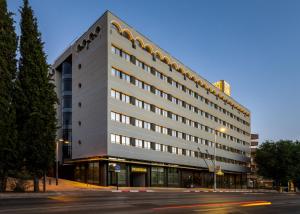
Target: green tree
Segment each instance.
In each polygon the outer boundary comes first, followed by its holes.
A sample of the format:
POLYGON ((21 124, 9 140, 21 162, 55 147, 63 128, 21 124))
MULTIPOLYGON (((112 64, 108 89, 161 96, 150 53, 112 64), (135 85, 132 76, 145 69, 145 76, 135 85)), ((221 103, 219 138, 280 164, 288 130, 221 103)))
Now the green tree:
POLYGON ((26 170, 33 176, 34 184, 34 191, 39 191, 39 178, 46 173, 54 161, 55 153, 56 118, 55 115, 56 111, 54 105, 58 101, 54 90, 54 85, 49 75, 49 67, 46 61, 46 56, 43 50, 43 44, 36 19, 30 6, 28 0, 24 0, 24 4, 20 11, 21 13, 21 21, 20 25, 21 31, 20 48, 19 72, 16 84, 17 86, 17 120, 19 141, 23 146, 24 150, 23 157, 25 161, 26 170))
POLYGON ((255 159, 258 167, 258 174, 266 178, 269 178, 274 180, 277 187, 281 185, 287 185, 288 181, 291 180, 295 181, 296 177, 296 170, 300 170, 298 167, 300 166, 297 160, 300 158, 295 156, 299 153, 300 146, 297 145, 297 142, 295 143, 292 141, 287 140, 285 141, 282 140, 277 142, 272 142, 268 141, 262 144, 257 150, 255 159))
POLYGON ((12 170, 16 168, 17 157, 16 148, 16 138, 15 115, 15 111, 13 99, 14 83, 16 72, 16 61, 17 39, 14 26, 14 22, 12 17, 12 13, 7 11, 7 5, 6 0, 0 0, 0 192, 6 189, 7 178, 12 170))

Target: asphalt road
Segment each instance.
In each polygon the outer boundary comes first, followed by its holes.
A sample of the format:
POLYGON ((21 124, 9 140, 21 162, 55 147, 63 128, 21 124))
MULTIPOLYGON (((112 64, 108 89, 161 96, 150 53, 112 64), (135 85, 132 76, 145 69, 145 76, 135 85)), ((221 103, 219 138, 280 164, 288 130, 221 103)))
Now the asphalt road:
POLYGON ((194 193, 172 192, 167 193, 159 192, 122 193, 100 192, 70 192, 49 196, 44 196, 37 198, 20 198, 0 199, 0 214, 37 213, 41 214, 52 213, 82 213, 86 214, 95 213, 99 214, 108 213, 128 213, 132 214, 137 213, 212 213, 220 214, 227 213, 236 214, 253 213, 258 214, 262 213, 265 214, 270 213, 274 214, 279 213, 300 213, 300 194, 258 193, 194 193))

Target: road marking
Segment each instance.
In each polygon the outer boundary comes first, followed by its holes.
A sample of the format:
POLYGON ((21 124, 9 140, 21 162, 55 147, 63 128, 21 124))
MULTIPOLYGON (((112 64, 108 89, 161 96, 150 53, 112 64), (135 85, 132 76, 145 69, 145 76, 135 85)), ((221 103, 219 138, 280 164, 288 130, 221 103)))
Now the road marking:
POLYGON ((247 195, 255 195, 264 194, 266 193, 253 192, 254 193, 249 192, 248 194, 247 192, 242 194, 247 195))
POLYGON ((270 205, 271 203, 272 202, 262 201, 241 201, 239 202, 228 202, 212 203, 194 204, 183 205, 167 206, 155 208, 152 209, 156 210, 173 209, 181 209, 199 207, 216 207, 234 205, 240 205, 240 206, 244 205, 253 206, 266 205, 270 205))
POLYGON ((259 202, 255 203, 243 204, 240 206, 244 207, 259 206, 264 206, 273 204, 270 202, 265 201, 266 202, 259 202))

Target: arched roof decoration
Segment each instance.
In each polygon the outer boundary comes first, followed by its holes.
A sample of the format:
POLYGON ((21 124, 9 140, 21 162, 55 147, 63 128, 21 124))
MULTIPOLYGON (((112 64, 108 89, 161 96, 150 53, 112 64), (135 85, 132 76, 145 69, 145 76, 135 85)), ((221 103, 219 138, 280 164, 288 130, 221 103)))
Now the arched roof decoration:
POLYGON ((170 59, 166 56, 164 56, 162 61, 167 64, 170 64, 170 59))
POLYGON ((182 73, 183 74, 184 74, 184 70, 180 67, 179 66, 178 72, 182 73))
POLYGON ((159 59, 162 60, 162 55, 157 49, 155 52, 155 56, 159 59))
POLYGON ((177 70, 178 69, 178 65, 174 62, 172 64, 172 68, 173 68, 177 70))
MULTIPOLYGON (((224 97, 214 89, 211 88, 206 84, 200 80, 197 80, 196 77, 187 72, 186 72, 175 62, 171 62, 170 58, 166 56, 163 57, 159 50, 154 51, 151 45, 147 44, 146 45, 142 39, 138 37, 134 38, 130 30, 126 29, 122 29, 120 25, 117 21, 114 20, 110 22, 113 28, 114 28, 121 34, 127 38, 132 42, 137 41, 139 46, 143 48, 148 52, 151 54, 153 54, 162 61, 169 65, 176 70, 192 80, 197 83, 202 87, 209 91, 217 96, 225 102, 228 103, 238 110, 242 112, 245 116, 249 116, 250 114, 238 106, 237 106, 224 97)), ((78 45, 77 50, 78 51, 79 51, 86 45, 87 41, 85 39, 82 43, 82 45, 78 45)), ((96 34, 100 32, 101 29, 102 28, 98 27, 94 30, 96 34)), ((90 35, 91 38, 94 35, 90 35)))
POLYGON ((190 74, 187 72, 185 72, 184 75, 185 76, 188 78, 190 78, 190 74))
POLYGON ((126 29, 123 29, 122 31, 122 35, 131 41, 133 41, 133 36, 130 30, 126 29))
POLYGON ((118 30, 119 33, 122 33, 122 29, 119 23, 118 22, 113 20, 112 22, 111 20, 111 25, 117 30, 118 30))
POLYGON ((140 47, 143 48, 144 48, 145 44, 144 46, 144 42, 141 38, 137 37, 135 39, 140 47))
POLYGON ((153 49, 149 44, 145 44, 145 47, 144 47, 146 51, 150 53, 151 55, 153 53, 153 49))

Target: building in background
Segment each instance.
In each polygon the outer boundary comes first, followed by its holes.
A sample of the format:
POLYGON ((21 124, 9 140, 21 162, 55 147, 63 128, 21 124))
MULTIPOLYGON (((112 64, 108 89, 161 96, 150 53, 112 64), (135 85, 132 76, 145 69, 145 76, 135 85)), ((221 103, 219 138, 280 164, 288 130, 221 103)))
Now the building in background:
POLYGON ((250 181, 249 186, 253 188, 272 188, 273 186, 273 180, 269 179, 264 179, 263 177, 259 176, 257 172, 258 170, 257 165, 255 161, 255 157, 259 142, 259 135, 257 134, 251 134, 251 170, 249 178, 250 181))
POLYGON ((214 158, 214 146, 216 146, 217 167, 223 171, 217 178, 217 188, 241 188, 247 186, 247 175, 249 171, 250 157, 250 111, 230 97, 228 90, 219 89, 155 44, 150 40, 111 13, 107 11, 78 39, 63 53, 59 56, 53 65, 57 93, 61 102, 57 109, 58 120, 61 126, 58 132, 58 138, 62 137, 71 142, 71 156, 64 160, 64 176, 78 181, 102 185, 145 186, 172 186, 176 187, 192 185, 202 187, 213 187, 213 173, 209 172, 214 158))

